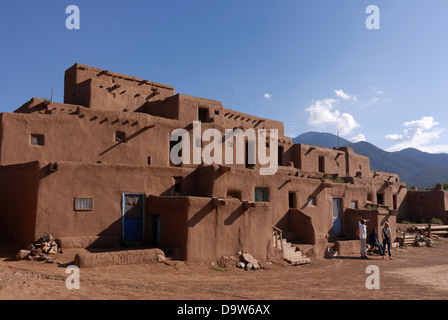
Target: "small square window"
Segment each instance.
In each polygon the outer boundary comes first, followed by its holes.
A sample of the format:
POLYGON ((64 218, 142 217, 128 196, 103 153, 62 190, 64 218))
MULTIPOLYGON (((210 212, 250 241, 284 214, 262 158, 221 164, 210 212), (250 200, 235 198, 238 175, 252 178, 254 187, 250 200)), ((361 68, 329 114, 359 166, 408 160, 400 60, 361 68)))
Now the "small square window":
POLYGON ((42 146, 44 146, 44 136, 42 135, 36 134, 32 134, 31 137, 31 145, 42 146))
POLYGON ((357 201, 351 201, 350 206, 351 209, 357 209, 357 201))
POLYGON ((260 188, 256 188, 255 191, 254 201, 259 202, 266 202, 267 200, 267 190, 265 189, 260 188))
POLYGON ((93 210, 93 198, 75 198, 75 203, 74 203, 76 212, 77 211, 89 211, 93 210))
POLYGON ((116 132, 115 137, 115 142, 122 143, 124 143, 126 140, 126 136, 124 132, 116 132))
POLYGON ((241 192, 237 191, 228 191, 226 197, 226 198, 230 198, 241 199, 241 192))
POLYGON ((311 205, 315 206, 316 204, 316 199, 312 197, 309 197, 307 201, 308 205, 311 205))

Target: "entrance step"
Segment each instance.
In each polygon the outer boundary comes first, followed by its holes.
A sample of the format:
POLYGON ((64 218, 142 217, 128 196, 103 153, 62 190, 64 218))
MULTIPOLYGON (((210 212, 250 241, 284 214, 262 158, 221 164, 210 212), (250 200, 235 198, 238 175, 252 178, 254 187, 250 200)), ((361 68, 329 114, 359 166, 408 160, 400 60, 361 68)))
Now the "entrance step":
MULTIPOLYGON (((312 260, 306 256, 303 252, 298 249, 297 246, 293 245, 285 239, 282 239, 283 252, 283 260, 284 260, 294 266, 298 265, 309 264, 312 260)), ((275 243, 276 239, 274 236, 273 240, 275 243)))

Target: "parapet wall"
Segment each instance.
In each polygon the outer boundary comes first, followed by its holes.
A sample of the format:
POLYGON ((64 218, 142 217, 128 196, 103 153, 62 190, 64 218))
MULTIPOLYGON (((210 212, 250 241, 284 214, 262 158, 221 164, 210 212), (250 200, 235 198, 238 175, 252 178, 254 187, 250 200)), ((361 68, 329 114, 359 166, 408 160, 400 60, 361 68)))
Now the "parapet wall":
POLYGON ((174 95, 174 88, 170 86, 134 77, 95 68, 83 65, 77 63, 65 72, 64 95, 64 103, 80 105, 94 109, 101 109, 117 111, 134 111, 143 106, 146 102, 151 101, 161 100, 169 96, 174 95))

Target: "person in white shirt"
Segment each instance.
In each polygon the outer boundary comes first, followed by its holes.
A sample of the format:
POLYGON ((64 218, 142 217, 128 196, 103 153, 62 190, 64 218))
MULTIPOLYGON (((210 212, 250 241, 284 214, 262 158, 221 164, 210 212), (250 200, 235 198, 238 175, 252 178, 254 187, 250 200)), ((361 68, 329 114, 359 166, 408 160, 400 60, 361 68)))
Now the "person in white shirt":
POLYGON ((367 220, 363 219, 359 222, 359 237, 361 241, 361 258, 364 259, 368 259, 368 257, 366 255, 366 248, 367 232, 366 221, 367 220))
POLYGON ((386 244, 387 246, 388 251, 389 257, 392 261, 393 259, 391 255, 391 232, 390 227, 388 222, 386 222, 383 229, 382 228, 383 246, 383 259, 385 258, 386 252, 386 244))

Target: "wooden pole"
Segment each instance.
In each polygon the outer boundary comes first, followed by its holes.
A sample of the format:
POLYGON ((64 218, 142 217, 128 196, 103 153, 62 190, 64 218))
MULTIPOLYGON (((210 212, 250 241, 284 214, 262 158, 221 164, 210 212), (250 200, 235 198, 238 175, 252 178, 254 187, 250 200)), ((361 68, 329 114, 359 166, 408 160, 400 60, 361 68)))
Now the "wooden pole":
POLYGON ((429 239, 431 236, 431 223, 428 223, 428 235, 427 235, 429 239))

